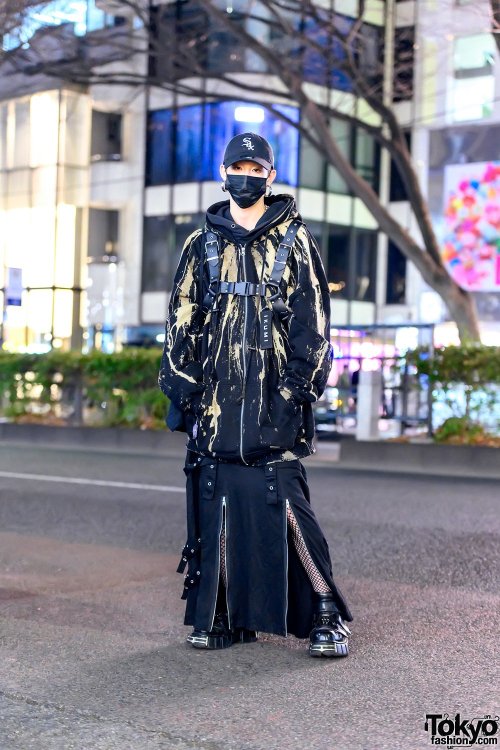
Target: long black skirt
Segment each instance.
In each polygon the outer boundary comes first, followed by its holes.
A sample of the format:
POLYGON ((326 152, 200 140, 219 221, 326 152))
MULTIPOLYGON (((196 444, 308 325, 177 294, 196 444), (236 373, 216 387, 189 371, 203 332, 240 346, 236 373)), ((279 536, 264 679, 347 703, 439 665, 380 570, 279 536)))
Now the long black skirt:
POLYGON ((312 627, 314 608, 314 590, 295 549, 287 522, 286 501, 290 504, 312 560, 332 591, 338 609, 345 620, 352 621, 353 617, 343 596, 333 579, 332 566, 328 545, 312 510, 306 471, 300 460, 280 461, 260 466, 251 466, 198 455, 188 449, 185 462, 188 536, 177 572, 185 573, 183 597, 186 601, 185 624, 204 630, 211 630, 220 594, 219 584, 221 569, 220 535, 225 534, 225 562, 227 581, 225 605, 229 615, 230 626, 283 635, 290 633, 300 638, 307 638, 312 627))

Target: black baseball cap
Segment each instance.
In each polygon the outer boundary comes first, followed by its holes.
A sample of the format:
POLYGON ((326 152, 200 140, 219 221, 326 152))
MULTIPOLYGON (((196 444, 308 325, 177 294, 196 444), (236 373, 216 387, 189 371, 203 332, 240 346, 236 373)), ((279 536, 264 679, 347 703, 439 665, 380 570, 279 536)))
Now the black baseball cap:
POLYGON ((273 169, 274 161, 274 155, 271 146, 266 139, 259 135, 254 133, 248 132, 236 136, 231 139, 226 147, 223 160, 223 164, 226 168, 238 161, 247 160, 254 161, 269 170, 273 169))

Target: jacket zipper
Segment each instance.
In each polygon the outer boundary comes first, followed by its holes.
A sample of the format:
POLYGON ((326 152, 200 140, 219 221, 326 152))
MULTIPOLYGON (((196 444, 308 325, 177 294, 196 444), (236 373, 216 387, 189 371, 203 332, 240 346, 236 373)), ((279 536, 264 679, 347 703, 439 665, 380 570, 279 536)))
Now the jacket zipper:
POLYGON ((223 496, 222 501, 223 517, 224 535, 225 539, 224 552, 224 563, 226 578, 225 584, 226 602, 226 606, 228 621, 228 628, 231 629, 231 624, 228 593, 229 589, 229 578, 227 560, 228 539, 227 524, 227 513, 226 496, 223 496))
MULTIPOLYGON (((242 350, 243 356, 243 395, 240 413, 240 456, 243 463, 247 464, 244 458, 243 451, 243 423, 245 399, 246 383, 246 344, 247 312, 248 298, 246 295, 245 298, 243 336, 242 350)), ((245 252, 245 245, 240 245, 240 249, 242 257, 242 281, 246 281, 245 252)))
MULTIPOLYGON (((242 345, 243 359, 243 395, 240 413, 240 456, 243 463, 248 465, 244 458, 243 445, 243 421, 245 400, 246 382, 246 371, 247 367, 246 354, 247 317, 248 311, 248 297, 245 296, 244 320, 243 341, 242 345)), ((242 264, 242 281, 246 281, 246 269, 245 256, 246 248, 245 244, 240 244, 239 248, 241 252, 242 264)), ((277 220, 280 220, 281 218, 288 209, 286 208, 280 215, 277 220)))
POLYGON ((289 503, 289 499, 286 497, 284 505, 284 540, 285 572, 284 588, 285 600, 284 627, 284 634, 286 638, 287 636, 288 600, 288 516, 287 512, 289 503))
MULTIPOLYGON (((220 554, 222 531, 224 528, 225 540, 226 544, 225 545, 224 557, 226 574, 226 584, 228 584, 227 569, 227 556, 226 551, 227 547, 226 510, 226 497, 222 496, 221 513, 218 538, 217 563, 217 568, 216 583, 214 601, 210 627, 209 630, 213 629, 216 611, 218 592, 220 577, 220 554)), ((230 628, 230 616, 228 602, 228 586, 226 585, 226 605, 228 618, 228 624, 230 628)))

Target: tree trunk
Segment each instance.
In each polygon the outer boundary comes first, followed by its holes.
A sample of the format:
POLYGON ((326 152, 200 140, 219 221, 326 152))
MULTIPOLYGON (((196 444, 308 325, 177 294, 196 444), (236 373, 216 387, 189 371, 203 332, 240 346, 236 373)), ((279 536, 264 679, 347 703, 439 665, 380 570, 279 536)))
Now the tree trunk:
POLYGON ((433 287, 441 297, 445 303, 452 319, 457 325, 461 343, 467 343, 480 342, 480 333, 474 301, 470 294, 459 287, 448 274, 443 274, 433 287))
MULTIPOLYGON (((468 292, 459 287, 448 273, 439 256, 432 252, 436 248, 421 247, 398 221, 392 217, 387 208, 381 202, 379 197, 367 182, 363 179, 343 156, 331 135, 324 117, 317 105, 309 100, 302 102, 305 115, 322 140, 324 151, 330 163, 336 167, 354 194, 361 199, 377 222, 381 231, 385 232, 411 263, 416 266, 426 283, 442 298, 458 328, 460 340, 464 343, 468 341, 480 341, 479 325, 474 300, 468 292)), ((300 94, 296 92, 297 99, 300 94)), ((426 209, 426 205, 420 207, 426 209)))

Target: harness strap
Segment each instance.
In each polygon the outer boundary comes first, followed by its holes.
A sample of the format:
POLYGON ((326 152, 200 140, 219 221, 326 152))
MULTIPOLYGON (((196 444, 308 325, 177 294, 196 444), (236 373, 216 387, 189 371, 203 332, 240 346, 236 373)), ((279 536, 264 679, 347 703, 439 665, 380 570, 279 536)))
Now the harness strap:
POLYGON ((282 318, 288 317, 292 312, 285 304, 281 296, 280 285, 289 254, 292 249, 299 229, 302 223, 299 219, 294 219, 290 224, 285 235, 279 244, 276 254, 273 267, 268 281, 260 284, 245 281, 235 282, 219 281, 219 245, 217 235, 211 231, 205 232, 205 257, 208 265, 209 275, 209 287, 202 304, 202 311, 206 314, 219 293, 226 293, 247 296, 261 295, 265 297, 266 289, 270 288, 272 292, 268 298, 272 305, 274 311, 282 318))
POLYGON ((299 229, 302 223, 299 219, 294 219, 289 226, 287 231, 280 243, 276 252, 274 264, 267 286, 274 287, 275 291, 269 298, 272 304, 273 310, 280 318, 285 319, 291 315, 291 310, 285 304, 281 296, 280 283, 288 258, 289 254, 292 249, 299 229))
POLYGON ((211 231, 207 231, 205 235, 206 239, 205 244, 205 258, 208 265, 209 275, 209 287, 202 304, 203 313, 206 314, 211 304, 215 299, 217 294, 215 287, 219 279, 219 245, 217 235, 211 231))

